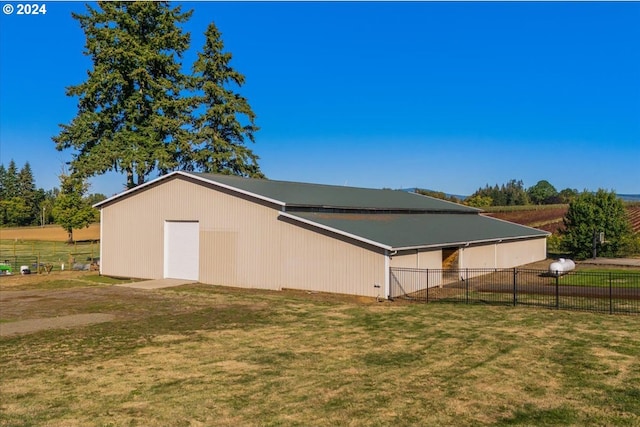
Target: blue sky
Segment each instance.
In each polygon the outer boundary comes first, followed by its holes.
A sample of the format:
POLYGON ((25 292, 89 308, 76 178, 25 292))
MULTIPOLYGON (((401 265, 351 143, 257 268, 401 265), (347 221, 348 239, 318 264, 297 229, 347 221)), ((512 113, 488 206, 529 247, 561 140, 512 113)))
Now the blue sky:
MULTIPOLYGON (((192 34, 191 50, 183 62, 188 67, 203 44, 207 23, 214 21, 222 33, 225 49, 233 54, 232 65, 247 78, 239 92, 249 100, 261 128, 252 147, 266 176, 273 179, 380 188, 422 187, 468 196, 481 186, 522 179, 526 188, 545 178, 557 188, 613 189, 620 193, 640 193, 640 3, 595 3, 341 2, 311 3, 301 2, 173 2, 195 12, 184 28, 192 34)), ((0 163, 30 161, 38 187, 49 189, 58 184, 57 176, 71 152, 57 152, 51 138, 59 132, 58 123, 69 123, 75 115, 77 99, 65 97, 65 87, 83 82, 92 63, 83 54, 84 34, 70 12, 84 12, 84 2, 46 2, 46 16, 0 15, 0 163)), ((91 180, 91 191, 111 195, 122 190, 125 176, 110 174, 91 180)))

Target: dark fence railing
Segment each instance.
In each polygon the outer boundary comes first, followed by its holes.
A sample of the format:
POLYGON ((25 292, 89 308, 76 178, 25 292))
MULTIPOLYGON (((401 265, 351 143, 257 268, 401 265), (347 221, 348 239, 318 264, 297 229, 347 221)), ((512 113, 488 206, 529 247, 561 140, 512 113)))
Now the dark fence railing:
POLYGON ((390 298, 429 302, 452 302, 534 306, 550 308, 626 314, 640 313, 640 273, 575 271, 560 275, 551 274, 545 270, 513 269, 424 269, 390 268, 390 298))

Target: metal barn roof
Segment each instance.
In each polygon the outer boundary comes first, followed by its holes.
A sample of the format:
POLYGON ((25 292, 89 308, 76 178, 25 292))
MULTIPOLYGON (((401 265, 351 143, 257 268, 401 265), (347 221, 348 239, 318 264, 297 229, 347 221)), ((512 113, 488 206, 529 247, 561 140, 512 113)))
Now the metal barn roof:
POLYGON ((281 213, 281 215, 296 221, 306 223, 388 249, 396 250, 432 247, 459 246, 469 244, 546 237, 548 232, 493 218, 480 215, 464 215, 447 213, 399 214, 366 214, 311 212, 281 213))
POLYGON ((203 180, 242 190, 246 193, 280 203, 288 208, 299 208, 304 207, 346 209, 381 210, 449 211, 463 213, 478 213, 478 209, 426 196, 399 190, 388 190, 293 182, 245 178, 236 176, 200 173, 184 173, 203 180))
POLYGON ((119 199, 176 177, 189 178, 283 206, 288 210, 299 210, 307 208, 319 208, 353 210, 368 210, 437 212, 478 213, 480 209, 470 207, 426 196, 399 190, 389 190, 281 181, 262 179, 256 179, 227 175, 177 171, 148 182, 107 199, 94 205, 100 207, 113 203, 119 199))

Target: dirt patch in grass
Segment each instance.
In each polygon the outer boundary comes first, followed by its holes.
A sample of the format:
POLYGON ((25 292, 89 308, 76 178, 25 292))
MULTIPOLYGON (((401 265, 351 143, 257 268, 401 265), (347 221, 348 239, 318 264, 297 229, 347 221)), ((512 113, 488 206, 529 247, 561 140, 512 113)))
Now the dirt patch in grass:
POLYGON ((9 275, 0 275, 0 291, 28 290, 31 289, 38 290, 93 286, 129 283, 135 280, 133 279, 112 278, 107 276, 100 276, 98 272, 94 271, 68 271, 54 271, 49 274, 9 275))
POLYGON ((45 318, 33 319, 4 323, 0 323, 0 336, 7 336, 37 332, 50 329, 56 329, 76 327, 111 321, 116 317, 112 314, 94 313, 80 314, 63 316, 59 316, 52 318, 45 318))

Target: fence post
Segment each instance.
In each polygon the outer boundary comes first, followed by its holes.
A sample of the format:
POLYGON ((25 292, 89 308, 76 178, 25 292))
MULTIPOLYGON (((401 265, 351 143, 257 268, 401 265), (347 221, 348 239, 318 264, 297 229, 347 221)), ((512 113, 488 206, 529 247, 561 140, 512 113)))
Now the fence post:
POLYGON ((555 279, 555 287, 556 309, 559 309, 559 275, 557 271, 556 270, 555 279))
POLYGON ((613 314, 613 310, 612 293, 612 273, 610 272, 608 273, 609 285, 609 313, 612 314, 613 314))
POLYGON ((429 301, 429 269, 426 269, 426 273, 425 271, 426 277, 426 285, 427 287, 426 298, 427 304, 429 301))
POLYGON ((517 302, 517 287, 516 289, 517 283, 517 269, 515 268, 513 268, 513 306, 516 306, 517 302))
POLYGON ((469 304, 469 270, 470 269, 466 268, 464 270, 464 284, 467 291, 466 294, 467 294, 466 299, 467 297, 467 304, 469 304))

